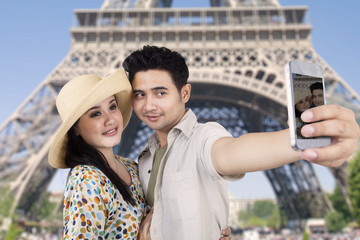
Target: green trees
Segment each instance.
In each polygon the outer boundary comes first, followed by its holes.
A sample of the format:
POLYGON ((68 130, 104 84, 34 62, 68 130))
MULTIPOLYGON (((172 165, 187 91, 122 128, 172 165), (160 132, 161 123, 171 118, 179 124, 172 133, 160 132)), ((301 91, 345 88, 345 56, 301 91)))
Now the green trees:
POLYGON ((10 188, 7 187, 0 190, 0 225, 4 223, 2 222, 7 220, 5 219, 8 219, 10 226, 7 232, 1 232, 0 235, 0 239, 10 240, 15 239, 19 236, 22 231, 22 229, 13 221, 16 217, 11 211, 13 204, 15 198, 10 188))
POLYGON ((337 185, 333 193, 328 195, 329 198, 335 210, 328 212, 325 217, 327 227, 329 232, 332 233, 338 232, 342 230, 352 219, 352 215, 350 211, 343 195, 339 187, 337 185))
POLYGON ((275 206, 276 206, 272 201, 268 200, 261 200, 255 202, 253 207, 254 215, 260 218, 266 218, 271 215, 274 210, 275 206))
POLYGON ((13 204, 15 198, 10 189, 8 187, 0 190, 0 218, 3 217, 9 217, 13 204))
POLYGON ((342 213, 337 211, 332 211, 327 214, 326 215, 325 219, 327 228, 330 233, 340 232, 346 225, 348 221, 346 221, 342 213))
POLYGON ((308 234, 305 230, 303 233, 303 240, 309 240, 310 239, 309 234, 309 232, 308 234))
MULTIPOLYGON (((356 226, 360 226, 360 150, 349 163, 348 167, 349 167, 348 189, 349 197, 354 211, 352 214, 350 211, 342 193, 338 187, 335 188, 334 193, 330 194, 329 197, 335 210, 328 213, 325 217, 327 227, 329 232, 337 232, 343 229, 348 223, 356 226), (357 225, 353 222, 351 223, 355 218, 357 225)), ((260 201, 256 201, 253 205, 249 205, 247 210, 239 212, 239 220, 243 223, 241 227, 262 226, 270 226, 276 228, 281 224, 282 215, 277 205, 270 200, 264 200, 260 201)))
POLYGON ((355 213, 351 213, 346 202, 344 197, 339 187, 337 186, 334 191, 334 193, 329 195, 329 199, 330 199, 335 210, 328 213, 325 218, 327 227, 330 232, 338 232, 350 222, 353 221, 353 215, 359 224, 360 222, 360 152, 358 152, 356 156, 350 162, 348 166, 349 174, 348 185, 348 189, 349 197, 351 201, 354 212, 355 213))
POLYGON ((360 224, 360 150, 350 162, 349 165, 349 177, 348 181, 349 189, 349 197, 351 201, 353 207, 354 213, 354 217, 357 223, 360 224))
POLYGON ((15 223, 12 223, 4 239, 5 240, 13 240, 18 238, 23 231, 24 230, 15 223))
POLYGON ((56 212, 54 210, 56 207, 57 203, 51 202, 50 199, 50 193, 46 193, 46 194, 42 201, 37 203, 40 207, 33 205, 27 215, 21 216, 16 215, 11 211, 13 207, 14 200, 15 198, 10 188, 4 188, 0 190, 0 225, 4 225, 6 230, 0 232, 0 239, 9 240, 17 239, 17 237, 25 230, 23 224, 19 224, 19 218, 23 223, 23 219, 31 221, 33 220, 35 221, 46 220, 50 221, 55 220, 62 221, 62 211, 56 212))
POLYGON ((253 205, 249 205, 247 209, 247 210, 239 212, 239 220, 243 223, 243 227, 252 227, 256 226, 259 227, 268 226, 274 228, 276 228, 280 226, 280 215, 278 206, 272 201, 270 200, 258 200, 260 201, 256 201, 253 205))

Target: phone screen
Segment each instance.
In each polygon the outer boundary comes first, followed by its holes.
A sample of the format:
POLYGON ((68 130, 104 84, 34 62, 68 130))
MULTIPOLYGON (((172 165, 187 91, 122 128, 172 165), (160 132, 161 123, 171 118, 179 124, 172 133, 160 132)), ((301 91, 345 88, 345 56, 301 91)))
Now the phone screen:
MULTIPOLYGON (((296 128, 296 139, 316 139, 314 138, 308 138, 301 135, 301 128, 306 124, 301 120, 300 115, 306 110, 318 106, 323 105, 325 101, 324 92, 324 88, 322 78, 311 76, 304 75, 296 73, 292 73, 294 95, 293 93, 294 101, 295 114, 296 128)), ((315 137, 318 138, 327 138, 325 137, 315 137)))
POLYGON ((310 123, 304 123, 301 119, 301 114, 308 109, 326 104, 324 80, 321 66, 317 64, 294 60, 285 65, 285 74, 287 85, 287 103, 289 118, 289 126, 291 146, 295 149, 300 150, 311 148, 315 148, 327 146, 331 144, 331 139, 329 136, 311 137, 310 138, 302 136, 301 130, 304 125, 310 123))

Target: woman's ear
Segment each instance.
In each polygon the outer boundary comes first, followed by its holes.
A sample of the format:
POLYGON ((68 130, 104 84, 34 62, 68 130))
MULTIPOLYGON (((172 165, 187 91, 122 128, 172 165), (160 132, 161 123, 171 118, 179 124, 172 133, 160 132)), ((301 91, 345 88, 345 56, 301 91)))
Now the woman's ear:
POLYGON ((78 128, 76 124, 74 127, 74 132, 76 136, 79 136, 80 134, 78 130, 78 128))

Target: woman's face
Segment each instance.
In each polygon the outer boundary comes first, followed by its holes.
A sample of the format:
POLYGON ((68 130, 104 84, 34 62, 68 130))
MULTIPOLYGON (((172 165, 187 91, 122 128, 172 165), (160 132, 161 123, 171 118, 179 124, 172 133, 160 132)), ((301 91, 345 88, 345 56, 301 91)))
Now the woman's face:
POLYGON ((307 96, 301 99, 295 104, 295 108, 300 112, 302 113, 303 112, 308 109, 309 109, 310 105, 310 98, 311 97, 307 96))
POLYGON ((75 128, 75 133, 83 138, 85 142, 92 146, 99 151, 105 155, 106 151, 108 153, 113 151, 113 147, 120 142, 123 129, 123 121, 122 114, 117 106, 116 97, 112 96, 97 104, 84 113, 79 119, 75 128))

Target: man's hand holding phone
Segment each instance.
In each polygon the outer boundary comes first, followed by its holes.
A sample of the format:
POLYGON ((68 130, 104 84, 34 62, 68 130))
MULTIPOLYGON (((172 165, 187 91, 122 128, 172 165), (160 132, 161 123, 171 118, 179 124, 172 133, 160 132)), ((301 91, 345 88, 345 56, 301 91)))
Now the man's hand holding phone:
POLYGON ((356 150, 358 146, 358 142, 360 135, 360 131, 359 126, 355 120, 355 116, 353 111, 338 105, 323 105, 306 110, 301 116, 301 118, 304 122, 309 123, 302 127, 301 134, 306 137, 330 136, 331 140, 331 145, 319 148, 310 148, 302 151, 301 156, 304 159, 328 167, 336 167, 340 165, 352 155, 356 150))
POLYGON ((346 160, 357 150, 360 133, 359 125, 357 124, 354 113, 351 109, 336 105, 326 105, 325 90, 325 86, 322 68, 317 64, 300 61, 290 61, 285 66, 285 74, 287 85, 287 94, 290 138, 291 146, 295 149, 301 151, 301 158, 327 167, 336 167, 342 164, 346 160))
POLYGON ((290 135, 291 146, 295 149, 300 150, 311 148, 315 148, 327 146, 331 144, 330 136, 325 135, 315 137, 307 137, 301 134, 302 127, 308 123, 301 120, 301 114, 309 109, 326 104, 323 72, 320 65, 301 61, 290 61, 285 67, 285 73, 287 85, 287 97, 288 111, 290 135))

